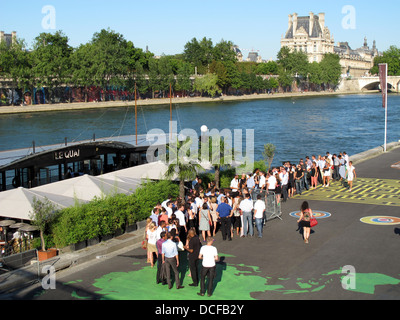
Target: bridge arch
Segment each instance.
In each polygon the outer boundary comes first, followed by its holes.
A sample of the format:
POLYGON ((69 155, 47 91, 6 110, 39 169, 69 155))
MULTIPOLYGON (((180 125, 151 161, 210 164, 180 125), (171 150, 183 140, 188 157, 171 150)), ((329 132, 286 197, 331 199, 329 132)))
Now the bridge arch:
MULTIPOLYGON (((369 83, 365 85, 361 88, 361 91, 368 91, 377 90, 381 90, 380 81, 375 81, 370 83, 369 83)), ((393 87, 392 83, 388 82, 388 90, 391 90, 396 91, 399 87, 400 81, 394 86, 393 87)))

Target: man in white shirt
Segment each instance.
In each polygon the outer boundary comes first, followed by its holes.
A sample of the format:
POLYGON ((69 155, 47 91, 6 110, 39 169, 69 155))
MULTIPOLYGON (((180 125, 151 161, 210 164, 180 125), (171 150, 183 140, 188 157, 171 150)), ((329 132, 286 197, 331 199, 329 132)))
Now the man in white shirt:
POLYGON ((282 198, 283 196, 282 202, 284 202, 287 200, 288 196, 288 181, 289 175, 285 168, 282 168, 281 173, 280 171, 279 176, 281 181, 282 191, 282 198))
POLYGON ((275 175, 271 172, 270 176, 269 176, 267 181, 268 191, 273 192, 275 192, 277 181, 275 175))
POLYGON ((202 259, 202 265, 200 285, 200 293, 197 294, 204 297, 205 291, 205 279, 208 274, 208 288, 207 290, 209 298, 212 294, 213 284, 216 273, 216 261, 219 260, 217 248, 212 245, 214 240, 211 236, 206 238, 207 245, 201 247, 199 255, 199 259, 202 259))
POLYGON ((185 205, 181 203, 177 211, 175 211, 175 215, 178 220, 179 220, 179 224, 181 228, 184 228, 186 234, 187 231, 186 224, 185 214, 184 216, 185 205))
POLYGON ((254 205, 254 217, 256 226, 258 233, 258 237, 261 238, 262 238, 263 226, 264 215, 265 207, 265 203, 260 199, 262 198, 260 194, 258 195, 257 196, 257 200, 254 205))
POLYGON ((166 210, 168 215, 168 219, 169 217, 170 219, 173 212, 172 208, 173 206, 173 202, 171 201, 170 200, 167 204, 166 210))
POLYGON ((234 178, 232 180, 230 184, 230 187, 232 191, 234 198, 237 192, 238 192, 239 182, 238 175, 236 174, 234 178))
POLYGON ((253 218, 252 214, 253 206, 253 202, 251 199, 250 194, 247 194, 245 199, 241 201, 239 207, 242 211, 243 217, 243 237, 247 236, 247 231, 251 237, 254 233, 253 228, 253 222, 252 218, 253 218))
POLYGON ((266 180, 265 176, 263 172, 260 172, 259 181, 259 189, 265 189, 265 186, 266 180))

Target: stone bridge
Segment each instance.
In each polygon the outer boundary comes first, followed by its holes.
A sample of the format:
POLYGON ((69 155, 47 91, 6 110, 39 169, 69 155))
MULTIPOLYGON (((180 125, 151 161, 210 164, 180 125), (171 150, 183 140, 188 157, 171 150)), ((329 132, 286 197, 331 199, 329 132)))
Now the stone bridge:
MULTIPOLYGON (((339 86, 339 91, 361 91, 380 90, 380 81, 379 77, 374 77, 364 77, 348 79, 343 79, 339 86)), ((400 92, 400 76, 388 76, 388 90, 394 92, 400 92)))

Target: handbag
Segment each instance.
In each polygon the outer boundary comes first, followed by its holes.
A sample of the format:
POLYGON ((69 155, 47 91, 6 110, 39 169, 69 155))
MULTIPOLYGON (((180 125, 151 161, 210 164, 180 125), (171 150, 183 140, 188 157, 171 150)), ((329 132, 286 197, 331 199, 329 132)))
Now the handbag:
POLYGON ((143 240, 141 245, 142 249, 146 250, 147 248, 147 240, 143 240))
POLYGON ((313 227, 317 225, 318 223, 317 219, 315 218, 311 218, 310 221, 310 227, 313 227))

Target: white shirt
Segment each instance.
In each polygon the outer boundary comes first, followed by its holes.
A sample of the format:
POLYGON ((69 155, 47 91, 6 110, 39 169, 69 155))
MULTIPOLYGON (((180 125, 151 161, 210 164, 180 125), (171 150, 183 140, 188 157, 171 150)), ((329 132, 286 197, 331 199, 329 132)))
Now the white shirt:
POLYGON ((271 175, 268 179, 268 189, 275 189, 276 187, 276 182, 277 184, 276 177, 273 175, 271 175))
POLYGON ((218 254, 217 248, 211 245, 206 245, 201 247, 200 252, 199 254, 202 255, 203 259, 202 264, 203 267, 208 267, 208 268, 216 266, 215 257, 219 255, 218 254))
POLYGON ((230 187, 232 190, 232 191, 236 192, 238 188, 239 183, 238 179, 236 179, 234 178, 231 182, 230 187))
POLYGON ((157 230, 151 231, 152 230, 147 230, 148 243, 151 244, 156 245, 157 237, 157 230))
POLYGON ((170 218, 172 214, 173 213, 172 208, 167 207, 166 209, 168 216, 168 218, 170 218))
POLYGON ((258 199, 254 205, 255 214, 255 218, 263 218, 263 213, 265 210, 265 205, 264 201, 258 199))
POLYGON ((288 178, 289 176, 287 172, 285 174, 281 173, 279 174, 281 181, 282 185, 287 185, 288 183, 288 178))
POLYGON ((175 210, 175 215, 178 220, 179 220, 179 224, 180 226, 184 226, 186 225, 184 213, 182 211, 178 210, 176 212, 175 210))
POLYGON ((240 209, 244 212, 251 212, 253 209, 253 201, 247 198, 243 200, 242 200, 239 206, 240 209))
POLYGON ((265 180, 266 182, 265 177, 263 174, 261 177, 260 175, 259 186, 261 189, 265 184, 265 180))

